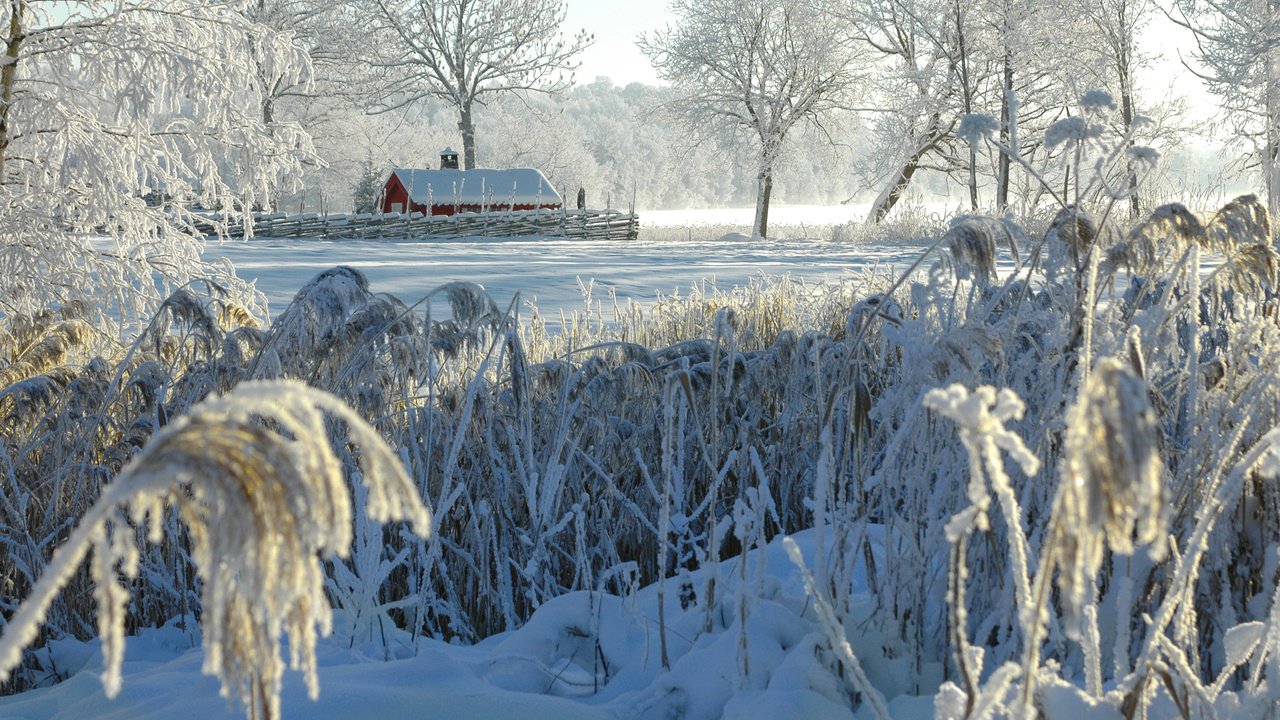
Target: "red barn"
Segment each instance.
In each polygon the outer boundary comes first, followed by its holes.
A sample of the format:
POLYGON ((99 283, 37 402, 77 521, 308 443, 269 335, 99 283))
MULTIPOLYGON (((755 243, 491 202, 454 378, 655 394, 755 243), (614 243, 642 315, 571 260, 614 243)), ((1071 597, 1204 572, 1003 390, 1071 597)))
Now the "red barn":
POLYGON ((380 206, 382 213, 412 212, 434 215, 451 215, 462 212, 507 211, 515 210, 560 209, 563 201, 557 191, 539 170, 530 168, 504 170, 484 169, 463 170, 455 169, 397 169, 392 171, 384 186, 380 206))

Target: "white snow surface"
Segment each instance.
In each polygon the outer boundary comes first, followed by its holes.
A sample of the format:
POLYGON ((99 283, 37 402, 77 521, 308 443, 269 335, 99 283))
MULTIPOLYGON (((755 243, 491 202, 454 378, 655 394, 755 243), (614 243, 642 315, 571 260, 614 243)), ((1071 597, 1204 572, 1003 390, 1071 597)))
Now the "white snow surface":
MULTIPOLYGON (((749 229, 751 209, 641 212, 642 239, 634 241, 584 241, 532 237, 431 240, 331 240, 287 238, 257 238, 208 244, 203 256, 207 259, 228 258, 242 278, 253 280, 268 299, 273 316, 283 310, 301 287, 318 273, 337 265, 348 265, 363 271, 375 292, 390 293, 410 305, 447 282, 458 280, 479 283, 502 309, 515 300, 522 317, 528 317, 527 303, 533 303, 548 326, 558 326, 559 313, 584 310, 584 290, 590 289, 593 308, 603 302, 607 316, 612 294, 621 302, 651 303, 661 295, 687 294, 694 286, 727 290, 761 277, 786 275, 812 282, 838 279, 852 272, 879 266, 906 267, 925 249, 916 243, 878 244, 820 241, 809 238, 752 239, 744 234, 727 241, 722 230, 707 232, 699 227, 744 221, 749 229), (644 227, 688 227, 688 238, 677 241, 644 241, 644 227)), ((851 220, 859 215, 851 206, 786 208, 775 211, 775 223, 799 223, 806 217, 815 225, 851 220)))
MULTIPOLYGON (((541 606, 525 626, 466 647, 394 632, 384 647, 380 639, 336 634, 318 644, 320 700, 309 701, 300 672, 286 673, 282 707, 284 718, 402 718, 594 720, 600 718, 743 718, 817 720, 870 716, 823 665, 824 640, 797 568, 788 559, 779 538, 767 547, 762 565, 754 553, 748 555, 749 600, 745 634, 738 617, 738 559, 720 564, 721 599, 711 612, 712 630, 706 633, 707 610, 701 603, 682 610, 673 578, 666 580, 666 631, 670 670, 661 667, 657 586, 647 587, 628 597, 582 592, 561 596, 541 606), (749 671, 744 676, 742 643, 745 636, 749 671)), ((162 628, 146 630, 127 640, 121 695, 108 701, 99 682, 103 667, 98 642, 54 641, 53 662, 66 679, 55 685, 0 699, 0 719, 197 720, 244 717, 241 710, 219 696, 218 681, 199 672, 204 657, 195 623, 174 621, 162 628)), ((852 640, 874 680, 883 688, 901 685, 905 669, 887 657, 869 636, 852 640)), ((933 716, 932 698, 903 695, 889 703, 894 716, 908 720, 933 716)), ((815 537, 808 532, 794 536, 811 564, 815 537)), ((705 570, 690 576, 701 587, 705 570)), ((855 586, 865 586, 865 577, 856 577, 855 586)))
POLYGON ((760 276, 785 274, 814 281, 837 277, 848 271, 879 264, 908 262, 920 253, 920 248, 870 248, 843 244, 796 241, 750 241, 728 244, 714 240, 685 242, 592 242, 534 239, 455 241, 312 240, 256 238, 209 245, 205 257, 229 257, 241 277, 257 280, 257 287, 267 295, 273 315, 283 310, 298 290, 315 275, 336 265, 348 265, 363 271, 374 291, 390 293, 411 304, 442 284, 457 280, 480 283, 504 309, 518 294, 523 314, 524 301, 534 302, 545 319, 584 308, 583 286, 594 281, 593 299, 608 302, 612 292, 622 301, 652 302, 659 295, 685 294, 696 285, 712 285, 726 290, 760 276))

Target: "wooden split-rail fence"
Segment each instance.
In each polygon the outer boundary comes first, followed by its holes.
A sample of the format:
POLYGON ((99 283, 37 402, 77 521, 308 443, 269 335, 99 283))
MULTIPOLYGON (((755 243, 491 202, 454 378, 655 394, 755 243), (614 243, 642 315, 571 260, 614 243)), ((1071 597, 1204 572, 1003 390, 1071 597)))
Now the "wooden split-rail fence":
MULTIPOLYGON (((452 216, 396 213, 378 214, 255 214, 251 232, 255 237, 342 239, 441 239, 534 236, 592 240, 634 240, 638 235, 638 216, 633 212, 582 209, 460 213, 452 216)), ((231 225, 227 231, 230 236, 245 236, 246 228, 242 225, 231 225)), ((212 236, 217 230, 210 225, 201 229, 212 236)))

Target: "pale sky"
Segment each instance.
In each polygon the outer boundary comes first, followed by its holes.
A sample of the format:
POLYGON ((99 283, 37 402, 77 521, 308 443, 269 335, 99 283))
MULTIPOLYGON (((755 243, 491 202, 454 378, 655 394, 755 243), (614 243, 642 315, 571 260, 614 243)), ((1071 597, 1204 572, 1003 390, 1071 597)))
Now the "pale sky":
POLYGON ((577 82, 586 85, 602 75, 612 78, 615 84, 623 86, 631 82, 658 84, 656 75, 648 60, 635 45, 636 37, 641 33, 663 28, 670 22, 666 0, 567 0, 567 17, 563 27, 566 35, 570 36, 582 29, 595 35, 595 43, 579 57, 582 64, 577 73, 577 82))

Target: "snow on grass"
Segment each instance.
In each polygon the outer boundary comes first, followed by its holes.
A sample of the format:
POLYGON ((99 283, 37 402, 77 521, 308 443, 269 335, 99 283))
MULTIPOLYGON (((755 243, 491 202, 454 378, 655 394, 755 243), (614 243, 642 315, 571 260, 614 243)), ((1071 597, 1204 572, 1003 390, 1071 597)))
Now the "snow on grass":
MULTIPOLYGON (((726 598, 713 614, 711 631, 705 631, 707 612, 701 605, 682 610, 678 598, 666 597, 672 667, 664 669, 658 656, 657 589, 650 585, 629 598, 581 591, 560 596, 543 605, 522 628, 495 636, 473 646, 453 645, 392 630, 388 646, 396 658, 388 660, 382 643, 359 643, 337 634, 318 643, 320 698, 312 702, 299 672, 286 673, 281 708, 284 717, 320 720, 346 718, 544 718, 558 720, 635 717, 818 719, 851 717, 851 698, 824 666, 825 649, 799 574, 776 541, 764 551, 764 564, 748 554, 748 566, 765 568, 765 577, 751 579, 769 589, 749 605, 744 644, 751 671, 743 675, 742 621, 735 613, 734 562, 725 563, 726 598)), ((189 618, 186 625, 176 621, 127 639, 121 693, 110 701, 102 694, 100 641, 56 641, 49 646, 48 661, 66 678, 59 684, 0 699, 0 718, 64 720, 206 720, 243 718, 241 710, 220 697, 217 680, 200 674, 204 658, 195 624, 189 618)), ((794 536, 812 559, 813 533, 794 536)), ((876 652, 874 666, 888 674, 876 652)), ((865 579, 856 592, 866 594, 865 579)))
MULTIPOLYGON (((393 446, 433 517, 432 540, 355 520, 353 553, 329 567, 325 595, 342 610, 321 654, 344 708, 360 693, 363 659, 388 661, 415 678, 441 664, 442 692, 551 699, 620 717, 772 716, 779 707, 818 717, 1108 714, 1261 716, 1274 703, 1280 643, 1280 603, 1276 599, 1275 429, 1280 423, 1280 334, 1274 321, 1277 258, 1257 199, 1240 198, 1205 223, 1171 207, 1132 233, 1064 211, 1012 259, 999 223, 964 221, 935 236, 903 273, 850 273, 828 283, 778 280, 563 315, 563 333, 531 312, 526 322, 503 312, 510 299, 489 297, 472 276, 433 276, 403 303, 353 267, 329 268, 304 284, 294 304, 264 328, 217 293, 176 292, 131 347, 101 349, 57 312, 15 319, 0 337, 0 354, 17 381, 0 392, 7 471, 0 475, 0 561, 22 597, 40 574, 52 549, 131 456, 205 397, 254 378, 297 377, 342 397, 393 446), (779 535, 799 535, 809 550, 802 576, 776 550, 779 535), (1206 275, 1199 260, 1202 243, 1225 259, 1206 275), (1114 460, 1103 466, 1084 461, 1100 447, 1114 460), (415 298, 438 297, 444 314, 415 298), (1120 469, 1145 467, 1140 483, 1120 469)), ((191 612, 200 600, 177 521, 166 517, 165 542, 145 547, 130 614, 141 627, 191 612)), ((96 613, 82 575, 53 606, 42 639, 90 635, 96 613)), ((473 243, 382 244, 386 267, 432 249, 464 253, 473 243)), ((81 661, 42 662, 39 648, 21 667, 23 688, 81 661)), ((670 246, 637 276, 671 280, 681 265, 670 246)), ((731 262, 777 249, 743 241, 706 253, 731 262)), ((393 701, 428 706, 426 700, 391 675, 393 701)), ((288 675, 285 710, 310 715, 288 675)), ((355 473, 359 457, 339 442, 344 472, 355 473)), ((277 251, 302 254, 321 246, 298 240, 277 251)), ((571 254, 625 248, 575 244, 571 254)), ((44 689, 5 702, 35 702, 44 689)), ((850 254, 859 244, 827 244, 850 254)))

